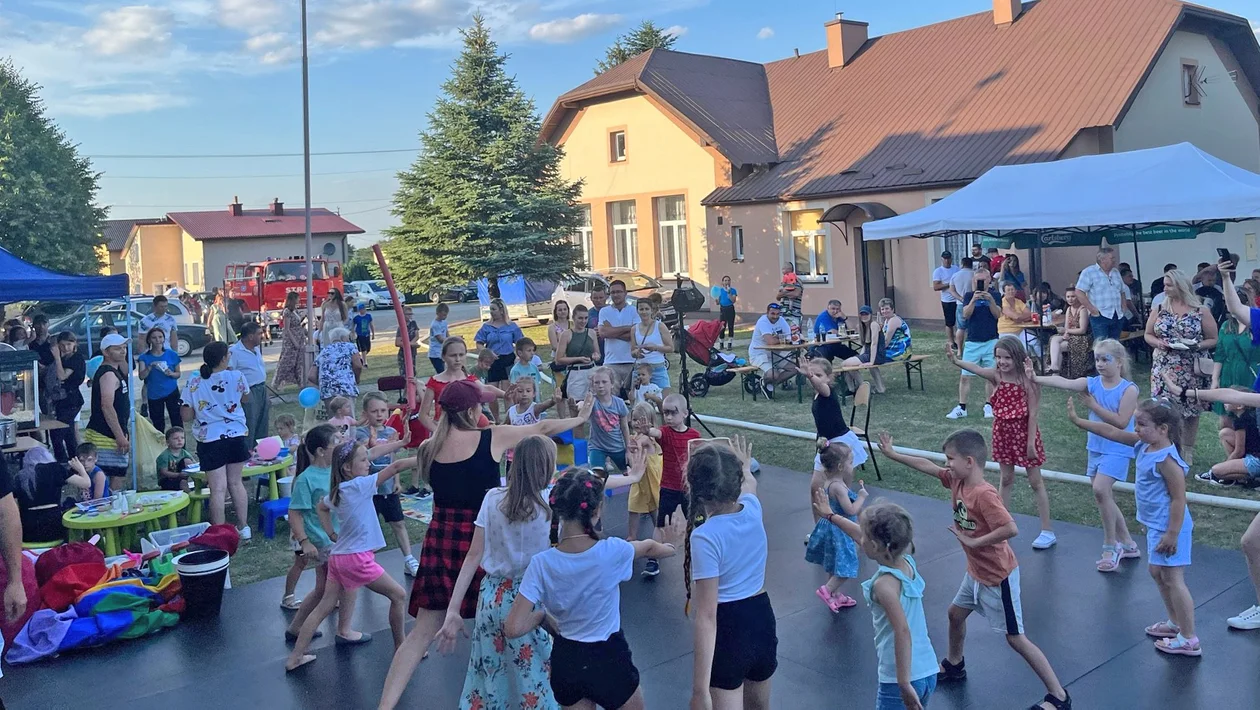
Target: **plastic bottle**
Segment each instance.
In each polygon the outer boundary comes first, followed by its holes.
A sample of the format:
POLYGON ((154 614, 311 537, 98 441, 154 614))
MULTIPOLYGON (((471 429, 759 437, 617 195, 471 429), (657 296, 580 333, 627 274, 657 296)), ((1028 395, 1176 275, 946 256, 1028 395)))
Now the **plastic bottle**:
POLYGON ((1042 309, 1042 324, 1048 324, 1052 322, 1052 316, 1051 309, 1049 304, 1043 304, 1042 309))

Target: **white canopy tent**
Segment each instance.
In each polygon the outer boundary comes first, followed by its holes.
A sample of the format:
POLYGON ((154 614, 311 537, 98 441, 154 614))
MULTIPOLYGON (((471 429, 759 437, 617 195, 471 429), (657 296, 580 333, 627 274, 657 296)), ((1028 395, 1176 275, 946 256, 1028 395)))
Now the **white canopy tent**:
MULTIPOLYGON (((1119 233, 1119 241, 1126 241, 1125 232, 1132 233, 1137 241, 1147 241, 1141 230, 1153 227, 1180 227, 1181 238, 1191 238, 1216 223, 1260 218, 1260 176, 1201 151, 1188 142, 1159 148, 1091 156, 1049 162, 995 167, 942 201, 905 214, 864 224, 863 240, 873 241, 907 237, 931 237, 967 233, 1014 239, 1035 237, 1037 247, 1085 243, 1070 236, 1119 233)), ((1172 239, 1169 231, 1154 230, 1150 239, 1172 239)))

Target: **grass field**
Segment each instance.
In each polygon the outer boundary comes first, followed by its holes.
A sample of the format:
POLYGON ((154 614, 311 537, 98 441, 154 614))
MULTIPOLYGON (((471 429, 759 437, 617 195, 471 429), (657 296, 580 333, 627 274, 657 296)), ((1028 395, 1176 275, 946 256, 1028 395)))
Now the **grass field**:
MULTIPOLYGON (((956 401, 958 372, 943 356, 943 334, 915 331, 915 352, 932 355, 924 364, 925 390, 907 390, 900 366, 886 368, 887 394, 874 396, 871 431, 889 431, 899 445, 935 451, 950 432, 963 427, 973 427, 988 436, 992 424, 981 416, 982 388, 977 382, 972 391, 972 416, 952 422, 944 417, 956 401)), ((798 405, 795 392, 781 391, 774 401, 741 399, 738 379, 691 402, 701 418, 706 414, 813 432, 808 400, 798 405)), ((1083 474, 1086 461, 1085 434, 1070 424, 1065 415, 1066 393, 1046 388, 1042 398, 1040 424, 1047 457, 1046 469, 1083 474)), ((260 532, 233 559, 233 579, 240 584, 285 574, 291 562, 286 525, 280 523, 275 539, 265 541, 260 532)), ((1252 513, 1192 504, 1196 543, 1237 549, 1241 535, 1253 517, 1252 513)), ((812 468, 813 446, 809 441, 715 426, 717 436, 743 432, 754 444, 756 458, 765 463, 805 472, 812 468)), ((1052 517, 1059 520, 1098 527, 1098 517, 1090 488, 1084 485, 1048 481, 1052 517)), ((881 458, 882 479, 878 486, 946 500, 949 492, 932 479, 881 458)), ((1214 415, 1205 415, 1194 457, 1194 474, 1222 459, 1223 452, 1216 437, 1217 426, 1214 415)), ((372 389, 380 376, 396 374, 395 349, 386 347, 368 357, 368 367, 363 376, 364 389, 372 389)), ((273 402, 272 416, 290 412, 301 422, 303 413, 296 403, 296 387, 283 392, 287 403, 273 402)), ((1036 515, 1029 488, 1022 483, 1017 485, 1013 503, 1015 512, 1036 515)), ((1217 488, 1190 481, 1189 490, 1225 496, 1255 497, 1256 493, 1217 488)), ((1121 494, 1117 497, 1134 533, 1139 533, 1131 494, 1121 494)), ((541 344, 539 355, 550 360, 544 326, 525 328, 525 334, 541 344)), ((1145 364, 1137 366, 1133 378, 1144 394, 1149 393, 1149 370, 1145 364)), ((417 548, 423 537, 424 526, 408 521, 409 536, 417 548)), ((463 335, 471 344, 476 325, 452 326, 451 335, 463 335)), ((874 484, 875 471, 869 463, 857 476, 874 484)), ((432 373, 423 356, 416 366, 421 377, 432 373)), ((678 383, 678 358, 671 356, 672 379, 678 383)), ((386 526, 386 540, 391 548, 396 544, 386 526)), ((692 373, 700 369, 693 363, 688 363, 692 373)))

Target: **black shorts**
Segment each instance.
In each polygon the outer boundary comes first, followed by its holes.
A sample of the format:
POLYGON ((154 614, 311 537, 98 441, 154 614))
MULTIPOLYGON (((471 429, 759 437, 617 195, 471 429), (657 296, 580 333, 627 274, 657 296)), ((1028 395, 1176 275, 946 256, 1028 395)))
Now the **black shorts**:
POLYGON ((496 382, 503 382, 509 379, 511 369, 516 359, 514 354, 500 355, 491 366, 487 375, 487 382, 492 384, 496 382))
POLYGON ((660 494, 657 520, 656 525, 663 528, 667 526, 666 518, 674 513, 680 507, 684 515, 689 513, 688 495, 684 492, 661 487, 660 494))
POLYGON ((197 442, 197 453, 201 471, 207 472, 222 468, 229 464, 244 463, 251 457, 246 435, 207 442, 197 442))
POLYGON ((945 324, 949 327, 954 327, 956 323, 957 308, 958 304, 957 302, 941 302, 945 324))
POLYGON ((639 672, 633 664, 630 650, 622 632, 618 631, 605 640, 597 642, 576 642, 558 636, 554 638, 551 660, 551 674, 550 683, 557 702, 562 706, 574 705, 586 698, 605 708, 620 708, 634 695, 639 685, 639 672))
POLYGON ((368 353, 371 349, 371 336, 361 336, 356 336, 356 342, 358 351, 362 353, 368 353))
POLYGON ((388 523, 402 522, 404 518, 403 510, 401 504, 400 495, 397 492, 385 495, 378 494, 373 496, 373 501, 376 512, 388 523))
POLYGON ((769 680, 777 668, 777 637, 775 616, 767 593, 763 592, 755 596, 732 602, 719 603, 717 609, 715 644, 711 674, 710 687, 728 690, 738 689, 745 681, 762 682, 769 680))

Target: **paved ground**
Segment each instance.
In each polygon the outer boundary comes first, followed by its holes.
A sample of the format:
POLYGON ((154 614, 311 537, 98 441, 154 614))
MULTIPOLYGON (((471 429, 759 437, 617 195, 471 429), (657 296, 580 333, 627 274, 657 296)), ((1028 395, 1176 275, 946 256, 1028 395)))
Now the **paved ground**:
MULTIPOLYGON (((1203 659, 1159 655, 1143 633, 1144 626, 1166 616, 1144 561, 1126 564, 1120 573, 1096 573, 1098 529, 1058 523, 1059 546, 1043 553, 1029 548, 1038 526, 1033 518, 1016 516, 1023 532, 1013 543, 1020 564, 1026 632, 1043 649, 1080 708, 1254 708, 1260 693, 1260 632, 1231 632, 1223 620, 1255 602, 1240 553, 1197 546, 1187 580, 1196 601, 1203 659)), ((151 637, 78 652, 28 667, 6 667, 0 691, 9 708, 105 708, 178 707, 187 709, 237 707, 374 708, 392 655, 384 600, 365 593, 357 605, 356 626, 377 636, 369 645, 349 650, 332 647, 333 625, 328 623, 315 648, 319 661, 288 677, 283 671, 285 613, 277 607, 284 581, 278 578, 227 591, 220 620, 185 624, 151 637)), ((821 569, 803 562, 802 536, 812 527, 805 474, 767 467, 759 477, 770 552, 766 583, 778 619, 779 667, 773 679, 773 708, 872 708, 877 676, 870 615, 854 581, 844 591, 860 599, 858 606, 833 615, 817 599, 813 590, 826 579, 821 569)), ((670 559, 655 583, 632 580, 622 586, 622 621, 650 708, 685 708, 691 684, 691 629, 683 614, 684 597, 680 559, 670 559)), ((941 689, 929 705, 935 709, 1026 708, 1044 692, 1032 672, 981 619, 972 618, 967 649, 969 678, 964 684, 941 689)), ((966 566, 957 541, 945 531, 951 520, 949 505, 935 499, 871 490, 908 508, 916 521, 916 558, 927 583, 925 606, 931 639, 938 654, 946 648, 946 610, 966 566)), ((450 657, 435 653, 416 671, 401 707, 446 710, 456 707, 470 650, 465 640, 450 657)), ((619 495, 610 502, 605 521, 610 534, 624 534, 625 498, 619 495)), ((399 552, 381 554, 384 567, 402 580, 399 552)), ((863 559, 860 577, 869 577, 875 566, 863 559)), ((308 572, 298 589, 303 592, 313 583, 308 572)))

